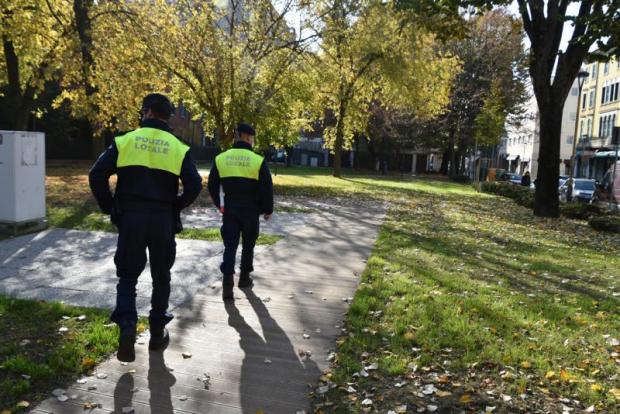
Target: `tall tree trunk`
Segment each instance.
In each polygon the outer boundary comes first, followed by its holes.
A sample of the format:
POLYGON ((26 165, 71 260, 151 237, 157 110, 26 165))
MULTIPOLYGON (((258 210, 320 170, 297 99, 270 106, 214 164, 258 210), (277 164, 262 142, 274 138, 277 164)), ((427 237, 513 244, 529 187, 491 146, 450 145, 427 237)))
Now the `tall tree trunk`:
POLYGON ((452 176, 456 175, 456 160, 455 147, 454 149, 455 143, 455 139, 456 131, 454 126, 451 126, 449 132, 449 139, 448 148, 450 165, 449 166, 449 175, 452 176))
POLYGON ((7 123, 7 128, 11 130, 27 130, 34 99, 34 92, 31 87, 27 86, 26 91, 22 91, 19 69, 19 58, 16 53, 12 40, 6 36, 2 36, 3 48, 7 77, 7 92, 5 109, 9 112, 6 117, 7 123))
POLYGON ((344 142, 344 120, 346 109, 344 102, 341 101, 339 111, 337 123, 336 128, 336 134, 334 146, 334 156, 333 177, 341 177, 341 164, 342 150, 344 142))
POLYGON ((83 86, 87 100, 88 110, 87 120, 93 132, 91 152, 92 158, 95 159, 105 150, 105 140, 102 129, 93 118, 98 111, 98 107, 94 102, 94 97, 97 91, 91 80, 92 74, 95 68, 95 63, 93 53, 92 22, 89 15, 89 11, 93 5, 93 0, 73 0, 73 7, 76 29, 80 42, 81 66, 82 78, 83 86))
POLYGON ((449 149, 443 152, 442 160, 439 172, 443 175, 447 175, 448 173, 449 160, 451 156, 450 154, 450 150, 449 149))
POLYGON ((559 217, 559 204, 558 191, 560 148, 562 117, 562 105, 549 97, 544 99, 544 102, 539 102, 540 114, 540 140, 537 181, 535 192, 535 202, 534 215, 541 217, 559 217))

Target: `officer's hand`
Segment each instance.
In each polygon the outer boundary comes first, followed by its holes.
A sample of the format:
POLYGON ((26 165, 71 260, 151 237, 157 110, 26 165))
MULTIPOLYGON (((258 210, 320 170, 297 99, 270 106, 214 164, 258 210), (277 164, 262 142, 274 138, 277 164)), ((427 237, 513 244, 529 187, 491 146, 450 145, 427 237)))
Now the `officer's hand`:
POLYGON ((271 214, 264 214, 264 218, 265 220, 269 220, 271 216, 271 214))

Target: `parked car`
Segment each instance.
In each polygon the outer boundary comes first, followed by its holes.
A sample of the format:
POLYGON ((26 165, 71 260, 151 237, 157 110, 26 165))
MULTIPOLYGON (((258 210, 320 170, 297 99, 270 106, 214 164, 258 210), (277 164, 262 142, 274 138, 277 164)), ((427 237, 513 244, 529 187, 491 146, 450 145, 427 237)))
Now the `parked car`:
MULTIPOLYGON (((572 196, 574 201, 581 202, 591 203, 596 189, 597 182, 593 179, 585 179, 579 178, 577 179, 573 179, 573 183, 572 196)), ((568 179, 560 188, 560 201, 567 201, 568 185, 568 179)))
POLYGON ((517 185, 521 185, 522 176, 517 174, 511 173, 505 173, 501 175, 500 181, 510 182, 509 183, 517 185))

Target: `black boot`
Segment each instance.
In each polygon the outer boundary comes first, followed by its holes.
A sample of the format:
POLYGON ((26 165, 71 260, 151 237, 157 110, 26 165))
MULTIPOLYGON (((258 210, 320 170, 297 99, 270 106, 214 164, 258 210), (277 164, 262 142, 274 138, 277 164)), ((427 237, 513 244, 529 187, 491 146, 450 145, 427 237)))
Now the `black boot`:
POLYGON ((135 359, 135 351, 136 329, 130 327, 121 329, 119 337, 119 345, 117 355, 118 360, 125 362, 133 362, 135 359))
POLYGON ((224 301, 229 301, 234 300, 233 285, 223 285, 222 296, 222 297, 224 301))
POLYGON ((151 335, 149 343, 149 350, 161 350, 166 349, 169 343, 169 334, 167 328, 153 328, 149 331, 151 335))
POLYGON ((222 293, 222 297, 224 301, 234 300, 233 288, 234 286, 234 276, 235 275, 232 274, 228 275, 223 275, 223 279, 222 282, 223 286, 222 293))
POLYGON ((249 288, 253 287, 253 280, 250 276, 250 272, 246 272, 242 271, 240 274, 239 282, 238 283, 238 287, 243 289, 244 288, 249 288))

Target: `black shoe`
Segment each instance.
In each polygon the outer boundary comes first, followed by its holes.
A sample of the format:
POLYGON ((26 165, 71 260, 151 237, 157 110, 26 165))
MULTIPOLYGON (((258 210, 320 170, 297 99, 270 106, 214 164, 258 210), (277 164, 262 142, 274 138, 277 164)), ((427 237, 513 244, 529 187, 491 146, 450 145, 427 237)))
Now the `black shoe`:
POLYGON ((161 350, 166 349, 169 343, 169 334, 167 328, 163 328, 159 329, 151 329, 151 335, 149 343, 149 350, 161 350))
POLYGON ((250 276, 250 272, 242 272, 241 271, 240 276, 238 283, 238 287, 243 289, 244 288, 249 288, 253 287, 253 280, 250 276))
POLYGON ((234 300, 233 285, 223 285, 222 296, 222 297, 224 301, 229 301, 234 300))
POLYGON ((135 328, 125 328, 121 330, 119 337, 119 345, 117 355, 117 360, 124 362, 133 362, 135 359, 135 350, 136 332, 135 328))

